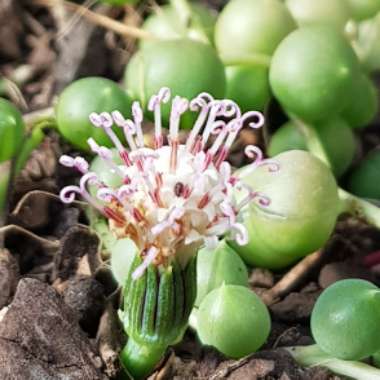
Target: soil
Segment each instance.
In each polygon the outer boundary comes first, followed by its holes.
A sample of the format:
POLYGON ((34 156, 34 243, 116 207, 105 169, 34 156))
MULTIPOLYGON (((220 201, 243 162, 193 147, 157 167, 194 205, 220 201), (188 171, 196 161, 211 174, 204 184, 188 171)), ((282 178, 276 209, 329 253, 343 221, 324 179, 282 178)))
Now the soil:
MULTIPOLYGON (((116 312, 120 302, 120 292, 110 273, 96 235, 91 232, 80 204, 64 206, 56 195, 62 186, 73 181, 72 173, 56 163, 61 152, 76 154, 55 132, 48 130, 44 142, 31 156, 26 167, 17 178, 9 205, 8 224, 0 229, 0 300, 0 380, 91 380, 120 378, 119 351, 126 340, 116 312)), ((257 379, 306 380, 342 379, 321 368, 303 369, 280 347, 311 344, 312 340, 308 326, 310 314, 316 299, 323 289, 338 279, 360 277, 380 284, 380 267, 366 267, 364 257, 380 249, 380 232, 358 221, 343 217, 339 222, 329 244, 296 267, 276 273, 260 269, 251 269, 250 285, 269 306, 272 318, 272 331, 267 343, 258 353, 240 360, 229 360, 210 348, 201 346, 193 332, 188 331, 180 344, 170 349, 150 379, 208 379, 253 380, 257 379)), ((29 117, 34 111, 51 107, 59 91, 70 82, 85 75, 101 75, 117 81, 121 80, 124 67, 134 50, 135 40, 118 36, 114 32, 98 27, 58 6, 50 8, 29 0, 18 1, 4 0, 0 7, 0 28, 0 73, 10 81, 1 94, 10 97, 29 117)), ((137 11, 129 7, 117 9, 104 6, 96 7, 98 12, 116 19, 138 25, 148 6, 144 1, 137 11)), ((357 158, 380 143, 377 121, 359 134, 362 148, 357 158)), ((235 146, 231 161, 237 167, 244 163, 243 147, 248 141, 263 144, 262 136, 245 132, 235 146)), ((283 117, 279 112, 270 121, 270 129, 275 129, 283 117)), ((213 1, 211 6, 218 7, 222 2, 213 1)))

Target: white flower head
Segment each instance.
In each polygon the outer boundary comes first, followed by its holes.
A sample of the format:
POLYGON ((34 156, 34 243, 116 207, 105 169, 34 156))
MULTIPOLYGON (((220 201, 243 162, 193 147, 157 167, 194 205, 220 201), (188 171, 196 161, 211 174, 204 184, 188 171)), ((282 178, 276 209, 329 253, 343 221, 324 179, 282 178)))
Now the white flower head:
MULTIPOLYGON (((174 258, 182 262, 189 257, 189 249, 195 254, 201 245, 214 246, 220 236, 228 234, 240 244, 247 244, 248 234, 243 224, 239 222, 238 213, 248 202, 256 200, 261 206, 267 206, 271 200, 242 183, 243 177, 233 174, 227 159, 229 151, 245 122, 249 120, 248 127, 259 128, 264 124, 263 114, 255 111, 242 114, 238 106, 231 100, 214 100, 211 95, 203 93, 190 101, 177 96, 172 100, 167 146, 162 135, 161 104, 170 102, 170 89, 164 88, 149 101, 149 110, 154 112, 155 123, 154 150, 144 146, 142 127, 142 111, 138 101, 133 104, 133 120, 125 120, 120 112, 91 114, 90 119, 94 126, 103 129, 115 146, 123 162, 122 166, 112 162, 112 156, 107 148, 98 145, 90 138, 89 143, 93 151, 106 161, 110 170, 120 176, 123 184, 118 188, 112 188, 101 182, 94 173, 87 173, 87 167, 82 171, 86 177, 80 187, 70 186, 61 191, 63 202, 72 202, 77 194, 81 195, 109 219, 110 227, 118 237, 129 237, 137 244, 145 261, 133 277, 139 277, 150 263, 166 265, 174 258), (198 112, 198 116, 185 144, 180 144, 178 134, 181 116, 184 112, 198 112), (128 146, 124 146, 112 129, 113 125, 123 129, 128 146), (85 183, 89 180, 99 190, 92 196, 86 189, 85 183), (235 190, 247 192, 238 205, 234 198, 235 190), (186 259, 181 258, 181 252, 185 252, 186 259), (211 145, 209 138, 215 136, 211 145)), ((277 169, 273 161, 266 161, 258 147, 246 147, 246 155, 255 159, 247 171, 251 171, 262 165, 268 165, 272 171, 277 169)), ((65 156, 60 161, 67 166, 74 166, 74 161, 65 156)), ((81 160, 81 168, 85 166, 81 160)))

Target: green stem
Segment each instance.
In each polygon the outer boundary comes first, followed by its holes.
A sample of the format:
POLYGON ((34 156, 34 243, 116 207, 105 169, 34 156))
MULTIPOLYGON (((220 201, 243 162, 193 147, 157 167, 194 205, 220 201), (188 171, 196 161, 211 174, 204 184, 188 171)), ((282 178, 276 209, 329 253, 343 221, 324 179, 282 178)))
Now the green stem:
POLYGON ((126 345, 122 351, 120 355, 120 359, 123 366, 126 371, 135 379, 143 379, 152 372, 157 364, 163 356, 166 350, 166 347, 151 345, 147 345, 141 344, 137 342, 130 337, 126 345))
POLYGON ((26 125, 28 130, 35 128, 39 128, 48 126, 50 128, 55 128, 56 126, 54 113, 54 109, 55 108, 51 107, 46 108, 31 112, 23 115, 23 119, 26 125))
POLYGON ((341 213, 346 212, 358 218, 363 220, 367 223, 375 227, 380 229, 380 208, 365 200, 361 198, 355 196, 344 190, 339 187, 339 196, 341 203, 341 213))
MULTIPOLYGON (((376 227, 376 228, 380 228, 380 208, 363 199, 359 198, 340 188, 338 190, 341 203, 341 208, 340 213, 344 213, 346 212, 358 218, 363 220, 367 223, 376 227)), ((293 121, 304 135, 306 140, 308 149, 313 155, 317 157, 325 163, 331 168, 331 163, 321 142, 315 130, 309 125, 298 119, 292 118, 293 121)))
POLYGON ((302 366, 310 367, 315 366, 322 366, 332 371, 332 372, 358 380, 380 380, 380 370, 361 362, 353 361, 348 361, 334 358, 326 354, 316 345, 312 345, 310 346, 288 347, 286 349, 298 363, 302 366))
POLYGON ((325 149, 317 133, 313 127, 300 120, 295 118, 291 118, 296 126, 304 136, 305 138, 308 151, 318 158, 331 168, 332 166, 325 149))

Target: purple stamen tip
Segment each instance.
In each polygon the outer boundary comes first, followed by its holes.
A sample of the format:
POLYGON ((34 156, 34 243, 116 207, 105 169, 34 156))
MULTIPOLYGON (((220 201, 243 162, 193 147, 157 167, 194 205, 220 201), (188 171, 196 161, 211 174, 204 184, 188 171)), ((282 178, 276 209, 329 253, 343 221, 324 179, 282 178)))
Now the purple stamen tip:
POLYGON ((59 159, 59 163, 64 166, 69 167, 74 167, 75 163, 73 158, 67 155, 62 155, 59 159))
POLYGON ((111 128, 113 124, 113 120, 111 114, 107 112, 102 112, 100 115, 100 117, 102 121, 102 127, 105 128, 111 128))
POLYGON ((132 112, 134 119, 136 123, 141 123, 143 120, 143 112, 139 102, 135 101, 132 106, 132 112))
POLYGON ((99 114, 98 114, 94 112, 90 114, 89 117, 90 122, 96 127, 98 128, 102 126, 102 120, 99 114))
POLYGON ((257 111, 248 111, 250 112, 246 112, 241 118, 242 122, 243 123, 249 119, 254 119, 254 121, 250 121, 248 124, 250 128, 256 129, 260 128, 264 125, 265 121, 264 117, 262 113, 257 111))

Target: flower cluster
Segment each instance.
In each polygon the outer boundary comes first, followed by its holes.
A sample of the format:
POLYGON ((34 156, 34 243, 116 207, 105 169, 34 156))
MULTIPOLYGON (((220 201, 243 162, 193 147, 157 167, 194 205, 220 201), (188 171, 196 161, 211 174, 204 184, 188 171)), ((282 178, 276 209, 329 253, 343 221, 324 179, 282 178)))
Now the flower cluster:
POLYGON ((238 218, 239 211, 252 200, 264 207, 271 202, 266 196, 245 185, 242 178, 259 166, 266 165, 273 171, 278 169, 276 162, 264 160, 259 148, 251 145, 246 147, 245 154, 254 160, 240 175, 232 174, 231 166, 226 160, 230 149, 243 125, 247 124, 252 128, 260 128, 264 122, 263 114, 255 111, 242 114, 238 106, 232 100, 215 100, 210 94, 202 93, 191 101, 177 96, 172 99, 168 138, 168 144, 164 144, 162 128, 161 105, 170 101, 170 89, 162 88, 149 102, 148 109, 154 113, 154 148, 145 147, 142 128, 143 112, 138 102, 134 102, 132 108, 133 120, 126 120, 120 112, 93 114, 89 116, 94 127, 103 129, 115 146, 122 160, 121 166, 113 160, 113 152, 104 146, 100 146, 92 139, 87 140, 91 149, 107 163, 110 171, 121 178, 122 185, 117 188, 110 187, 100 180, 96 173, 90 171, 88 163, 81 157, 62 156, 60 161, 63 165, 75 168, 83 174, 79 186, 67 186, 61 192, 60 197, 64 203, 73 202, 77 193, 109 219, 110 228, 119 238, 128 237, 135 242, 144 259, 142 265, 133 275, 138 278, 150 263, 166 264, 175 257, 185 265, 189 257, 194 254, 201 245, 214 246, 218 241, 218 237, 227 234, 241 245, 247 244, 247 231, 238 218), (179 129, 181 115, 186 112, 198 112, 197 118, 185 144, 179 142, 179 129), (128 149, 123 145, 112 128, 117 126, 123 130, 128 149), (235 198, 236 192, 243 192, 238 203, 235 198))

